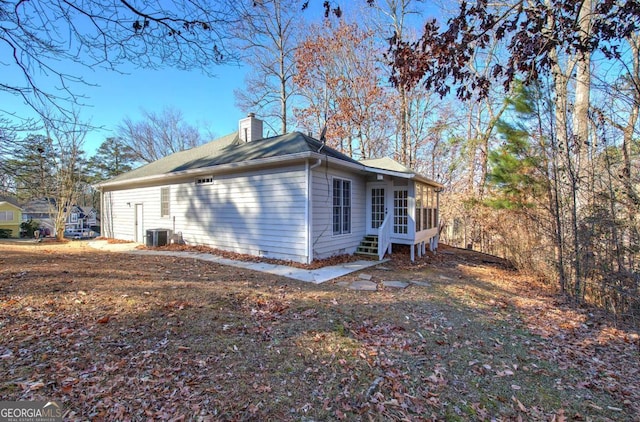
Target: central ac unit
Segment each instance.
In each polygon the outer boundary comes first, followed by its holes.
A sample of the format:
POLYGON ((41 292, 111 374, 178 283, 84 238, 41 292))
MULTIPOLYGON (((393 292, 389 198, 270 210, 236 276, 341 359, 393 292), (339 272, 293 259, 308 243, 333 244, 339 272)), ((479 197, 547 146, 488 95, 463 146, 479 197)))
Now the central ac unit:
POLYGON ((146 231, 146 246, 149 247, 166 246, 169 242, 171 229, 151 229, 146 231))

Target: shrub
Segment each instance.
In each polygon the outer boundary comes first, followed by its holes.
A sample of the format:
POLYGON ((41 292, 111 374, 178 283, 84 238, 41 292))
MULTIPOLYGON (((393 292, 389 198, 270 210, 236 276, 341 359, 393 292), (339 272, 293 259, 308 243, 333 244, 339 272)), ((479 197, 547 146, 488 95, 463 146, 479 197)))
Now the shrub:
POLYGON ((28 221, 22 222, 20 226, 21 230, 25 237, 33 237, 34 235, 34 231, 39 229, 39 222, 29 219, 28 221))

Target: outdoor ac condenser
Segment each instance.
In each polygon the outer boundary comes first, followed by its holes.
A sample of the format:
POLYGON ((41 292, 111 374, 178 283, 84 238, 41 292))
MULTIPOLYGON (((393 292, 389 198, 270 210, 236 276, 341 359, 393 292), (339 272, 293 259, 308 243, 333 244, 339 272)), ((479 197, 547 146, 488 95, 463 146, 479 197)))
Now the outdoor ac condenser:
POLYGON ((146 231, 146 246, 149 247, 166 246, 169 242, 171 230, 169 229, 150 229, 146 231))

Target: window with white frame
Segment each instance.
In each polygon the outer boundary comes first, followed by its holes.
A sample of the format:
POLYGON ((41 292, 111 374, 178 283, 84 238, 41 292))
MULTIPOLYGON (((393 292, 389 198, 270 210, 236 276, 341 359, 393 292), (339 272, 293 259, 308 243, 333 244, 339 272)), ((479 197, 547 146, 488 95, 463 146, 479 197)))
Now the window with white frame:
POLYGON ((433 228, 433 211, 432 213, 433 207, 433 188, 428 186, 427 191, 428 204, 427 207, 427 228, 433 228))
POLYGON ((380 227, 384 221, 385 217, 385 188, 373 188, 371 191, 371 228, 376 229, 380 227))
POLYGON ((422 185, 416 182, 415 189, 415 198, 416 202, 415 211, 415 231, 418 232, 423 229, 422 224, 422 207, 423 209, 422 200, 422 185))
POLYGON ((0 211, 0 221, 13 221, 14 219, 14 215, 13 211, 0 211))
POLYGON ((162 188, 161 189, 161 217, 168 217, 170 214, 170 188, 168 187, 164 187, 162 188))
POLYGON ((432 218, 432 227, 437 227, 438 221, 438 193, 437 193, 435 188, 431 188, 432 200, 431 198, 432 204, 431 208, 432 218))
POLYGON ((424 185, 422 188, 423 198, 423 207, 422 211, 423 217, 422 216, 423 224, 423 228, 426 230, 430 228, 429 224, 428 223, 430 213, 429 202, 429 195, 430 191, 428 186, 424 185))
POLYGON ((343 179, 335 178, 333 180, 333 235, 343 234, 347 234, 351 232, 351 181, 343 179))
POLYGON ((394 190, 394 233, 399 234, 408 234, 408 190, 404 189, 400 189, 398 190, 394 190))

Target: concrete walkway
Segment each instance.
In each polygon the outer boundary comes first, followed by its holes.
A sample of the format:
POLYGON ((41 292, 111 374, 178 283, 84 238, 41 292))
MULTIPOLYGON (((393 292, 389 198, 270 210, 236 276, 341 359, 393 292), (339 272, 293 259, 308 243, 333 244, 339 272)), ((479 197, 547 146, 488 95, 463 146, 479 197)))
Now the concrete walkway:
POLYGON ((235 267, 258 271, 294 279, 296 280, 318 284, 370 267, 386 262, 388 260, 376 261, 362 260, 333 266, 329 266, 312 270, 306 270, 288 266, 256 262, 237 261, 210 254, 205 253, 174 251, 166 251, 143 249, 135 249, 141 244, 135 243, 119 243, 111 244, 104 240, 96 240, 88 242, 90 246, 96 249, 114 252, 121 252, 140 255, 171 256, 202 260, 235 267))

